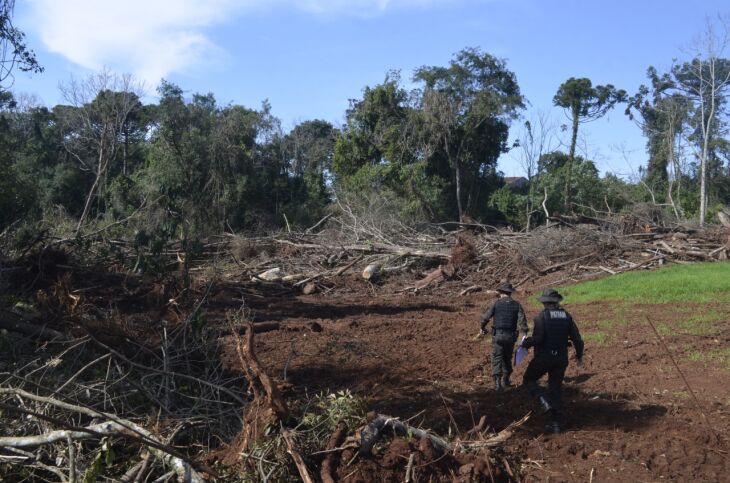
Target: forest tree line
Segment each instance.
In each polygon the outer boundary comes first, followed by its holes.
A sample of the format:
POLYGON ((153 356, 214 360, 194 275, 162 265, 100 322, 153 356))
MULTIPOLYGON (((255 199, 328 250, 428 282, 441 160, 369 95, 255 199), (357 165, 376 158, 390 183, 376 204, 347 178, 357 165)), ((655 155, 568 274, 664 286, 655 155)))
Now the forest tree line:
POLYGON ((26 95, 15 95, 4 88, 0 101, 0 231, 11 225, 61 227, 78 234, 89 228, 133 218, 133 230, 161 238, 202 236, 223 231, 273 230, 284 226, 308 227, 346 201, 350 209, 368 211, 367 199, 379 198, 399 221, 408 223, 454 221, 468 216, 489 224, 509 224, 521 230, 543 222, 548 212, 593 214, 626 210, 639 203, 650 203, 678 220, 710 221, 718 210, 730 203, 730 154, 727 101, 730 88, 730 60, 700 50, 695 57, 677 61, 666 73, 649 66, 646 83, 633 93, 608 85, 594 85, 588 78, 570 78, 556 88, 553 104, 564 111, 568 122, 559 127, 544 113, 529 112, 516 77, 505 61, 475 48, 467 48, 456 54, 447 66, 423 66, 411 74, 413 89, 407 89, 399 71, 388 72, 382 83, 364 88, 360 98, 351 100, 342 127, 322 120, 307 120, 285 133, 267 101, 257 108, 219 103, 212 93, 190 93, 164 79, 157 89, 157 102, 149 103, 140 84, 130 76, 104 71, 61 85, 64 103, 48 108, 26 95), (612 110, 620 110, 637 122, 646 139, 647 160, 636 178, 627 180, 610 173, 601 175, 593 160, 577 153, 581 125, 599 118, 612 110), (527 183, 509 184, 498 169, 498 159, 510 150, 517 150, 527 183), (510 142, 510 130, 517 130, 516 142, 510 142))

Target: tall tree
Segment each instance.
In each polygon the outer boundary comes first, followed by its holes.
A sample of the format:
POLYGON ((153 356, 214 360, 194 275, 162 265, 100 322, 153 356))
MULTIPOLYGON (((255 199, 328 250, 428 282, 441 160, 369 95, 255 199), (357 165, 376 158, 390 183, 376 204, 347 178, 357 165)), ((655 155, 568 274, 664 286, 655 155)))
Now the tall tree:
POLYGON ((642 84, 636 94, 629 98, 625 113, 640 126, 647 140, 647 150, 649 158, 646 174, 643 184, 650 190, 653 199, 655 199, 654 190, 665 187, 668 200, 678 219, 682 210, 680 203, 682 173, 679 150, 691 107, 691 100, 676 89, 676 83, 669 73, 660 75, 654 67, 649 67, 647 74, 651 82, 651 88, 642 84))
POLYGON ((564 191, 565 211, 572 210, 571 202, 572 190, 571 186, 572 178, 572 168, 575 158, 578 130, 581 123, 593 121, 603 116, 617 103, 626 101, 626 92, 622 90, 617 90, 612 84, 593 86, 591 80, 586 78, 571 78, 561 84, 552 101, 555 105, 564 109, 571 123, 571 139, 568 162, 564 191))
POLYGON ((672 73, 679 88, 695 102, 695 114, 690 121, 693 126, 695 139, 698 146, 698 158, 700 165, 700 201, 699 218, 700 226, 704 225, 707 212, 708 195, 707 188, 708 168, 713 156, 713 147, 716 143, 723 124, 726 107, 727 94, 730 89, 730 59, 723 57, 730 43, 730 19, 720 17, 719 28, 707 18, 705 31, 692 48, 693 60, 673 66, 672 73))
POLYGON ((424 66, 415 71, 414 80, 424 84, 421 100, 421 109, 428 138, 433 146, 431 151, 444 156, 452 170, 455 183, 455 196, 459 219, 464 216, 464 174, 471 183, 466 186, 467 209, 476 202, 480 185, 479 179, 486 169, 494 167, 500 154, 507 151, 507 138, 510 123, 524 106, 524 101, 514 74, 506 68, 506 62, 474 48, 467 48, 457 53, 448 67, 424 66))
POLYGON ((69 106, 63 110, 62 122, 65 130, 64 147, 79 163, 81 169, 92 173, 94 178, 76 228, 77 234, 82 228, 94 201, 101 189, 110 168, 110 164, 117 159, 118 152, 124 145, 124 135, 130 115, 135 109, 141 109, 140 97, 142 93, 142 86, 130 75, 118 75, 105 70, 81 80, 73 79, 61 87, 61 92, 69 106))

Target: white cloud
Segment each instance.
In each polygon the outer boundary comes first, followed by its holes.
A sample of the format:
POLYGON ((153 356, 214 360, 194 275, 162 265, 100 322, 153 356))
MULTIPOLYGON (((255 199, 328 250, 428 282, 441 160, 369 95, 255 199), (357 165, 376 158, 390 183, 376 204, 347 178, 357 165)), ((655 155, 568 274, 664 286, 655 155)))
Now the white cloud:
POLYGON ((207 28, 254 9, 278 8, 293 8, 317 14, 377 14, 393 7, 427 6, 436 3, 446 3, 451 0, 125 0, 29 0, 36 29, 47 49, 85 68, 97 70, 105 66, 122 71, 130 71, 140 78, 153 85, 170 73, 184 71, 214 56, 220 49, 204 33, 207 28))

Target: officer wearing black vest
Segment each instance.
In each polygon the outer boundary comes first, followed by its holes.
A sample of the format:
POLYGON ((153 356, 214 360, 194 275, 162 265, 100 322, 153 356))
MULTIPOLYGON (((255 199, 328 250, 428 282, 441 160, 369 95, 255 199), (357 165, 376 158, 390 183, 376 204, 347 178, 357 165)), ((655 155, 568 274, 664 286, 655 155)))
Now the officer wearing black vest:
POLYGON ((493 303, 480 319, 480 336, 486 335, 486 326, 490 318, 494 318, 492 334, 492 373, 497 391, 502 391, 505 386, 511 386, 510 377, 512 370, 512 357, 518 329, 522 336, 526 338, 528 331, 527 321, 522 306, 510 296, 515 290, 511 283, 506 282, 499 285, 496 289, 499 295, 499 299, 493 303))
POLYGON ((534 320, 533 336, 524 340, 521 345, 526 348, 535 347, 534 356, 527 368, 523 379, 523 383, 533 396, 538 398, 542 410, 552 416, 551 421, 548 425, 548 430, 557 433, 561 431, 559 420, 562 416, 561 388, 568 362, 568 341, 570 340, 575 348, 577 365, 581 368, 584 344, 576 324, 568 312, 558 304, 563 298, 555 289, 546 289, 538 300, 544 304, 544 309, 534 320), (547 396, 538 383, 539 378, 548 373, 548 392, 547 396))

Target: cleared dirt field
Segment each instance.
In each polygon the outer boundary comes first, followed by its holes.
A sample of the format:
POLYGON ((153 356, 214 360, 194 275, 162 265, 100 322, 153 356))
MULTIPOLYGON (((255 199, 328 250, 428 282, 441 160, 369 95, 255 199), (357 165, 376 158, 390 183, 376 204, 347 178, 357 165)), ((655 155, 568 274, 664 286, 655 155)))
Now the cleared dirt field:
MULTIPOLYGON (((521 472, 525 481, 728 481, 727 435, 730 428, 730 308, 725 303, 710 307, 705 304, 630 305, 608 302, 575 304, 564 302, 578 323, 586 342, 585 367, 569 367, 564 390, 568 421, 564 434, 543 435, 544 418, 535 414, 509 441, 506 451, 521 458, 521 472), (655 323, 695 395, 700 408, 647 321, 647 316, 655 323)), ((497 432, 537 407, 524 389, 519 386, 500 394, 492 390, 488 340, 474 341, 480 315, 492 299, 482 293, 459 297, 446 285, 435 294, 398 294, 389 286, 374 287, 353 277, 345 288, 327 295, 247 299, 247 304, 256 322, 278 321, 283 329, 256 335, 257 354, 270 373, 280 378, 287 367, 287 390, 291 395, 348 389, 366 398, 372 410, 405 419, 443 435, 465 433, 484 415, 489 426, 497 432)), ((377 469, 362 464, 338 468, 338 475, 346 481, 403 481, 409 450, 402 440, 400 452, 393 443, 377 469)), ((223 289, 213 295, 209 309, 213 313, 236 304, 236 290, 223 289)), ((531 318, 539 308, 527 298, 540 287, 529 287, 517 294, 531 318)), ((516 369, 514 380, 520 383, 525 363, 516 369)), ((232 350, 223 355, 234 366, 232 350)))

